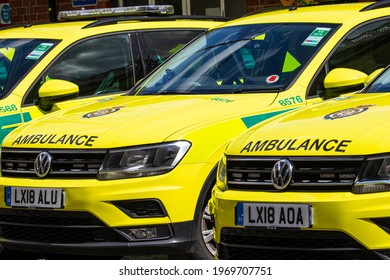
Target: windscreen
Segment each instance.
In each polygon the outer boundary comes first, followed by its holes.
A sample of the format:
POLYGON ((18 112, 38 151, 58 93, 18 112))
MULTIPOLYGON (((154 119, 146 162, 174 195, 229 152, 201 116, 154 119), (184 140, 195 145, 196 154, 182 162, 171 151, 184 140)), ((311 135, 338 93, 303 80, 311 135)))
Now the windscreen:
POLYGON ((0 39, 0 99, 4 98, 21 80, 47 53, 51 51, 58 42, 59 41, 32 39, 0 39))
POLYGON ((130 94, 142 95, 155 94, 214 94, 248 92, 258 92, 281 91, 287 88, 292 81, 297 77, 319 49, 333 33, 338 25, 322 24, 255 24, 227 27, 214 30, 200 37, 175 55, 145 79, 145 81, 133 89, 130 94))
POLYGON ((380 74, 375 80, 362 91, 362 93, 381 93, 390 92, 390 69, 388 66, 385 71, 380 74))

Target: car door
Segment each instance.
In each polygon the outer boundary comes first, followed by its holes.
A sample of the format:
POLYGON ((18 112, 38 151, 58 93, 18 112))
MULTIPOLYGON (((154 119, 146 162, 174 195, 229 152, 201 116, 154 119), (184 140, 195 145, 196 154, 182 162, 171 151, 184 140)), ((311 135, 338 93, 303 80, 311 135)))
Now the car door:
POLYGON ((127 33, 116 34, 91 38, 79 42, 67 49, 52 62, 45 71, 41 74, 27 94, 24 97, 22 103, 22 113, 32 119, 57 110, 72 107, 89 102, 130 89, 135 84, 134 69, 134 61, 132 58, 130 48, 130 35, 127 33), (56 103, 51 111, 43 111, 38 105, 40 101, 38 92, 42 85, 46 82, 54 79, 62 80, 74 83, 78 86, 79 90, 78 98, 56 103))
POLYGON ((379 20, 375 19, 361 24, 352 30, 341 40, 327 60, 323 64, 312 81, 308 88, 307 95, 308 102, 316 103, 322 99, 327 99, 338 96, 344 93, 353 92, 362 89, 364 85, 354 86, 350 88, 346 87, 329 90, 325 88, 324 81, 327 74, 332 70, 339 68, 355 69, 368 75, 387 66, 390 62, 390 52, 386 51, 390 48, 390 18, 386 17, 379 20))

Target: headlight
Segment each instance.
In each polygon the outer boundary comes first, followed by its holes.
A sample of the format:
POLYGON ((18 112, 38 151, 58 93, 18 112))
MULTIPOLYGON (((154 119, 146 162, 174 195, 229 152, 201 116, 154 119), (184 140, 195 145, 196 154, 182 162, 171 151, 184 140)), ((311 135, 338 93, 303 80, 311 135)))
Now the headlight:
POLYGON ((218 165, 217 178, 217 183, 216 183, 219 189, 224 190, 228 189, 227 188, 227 176, 226 161, 226 157, 224 156, 223 155, 218 165))
POLYGON ((360 177, 354 185, 352 189, 352 193, 368 193, 377 192, 390 191, 390 156, 384 156, 382 157, 368 158, 367 163, 360 177))
POLYGON ((136 147, 110 151, 107 155, 97 176, 97 180, 106 180, 143 177, 163 174, 172 170, 181 160, 189 149, 191 145, 188 141, 178 141, 176 142, 155 145, 136 147))

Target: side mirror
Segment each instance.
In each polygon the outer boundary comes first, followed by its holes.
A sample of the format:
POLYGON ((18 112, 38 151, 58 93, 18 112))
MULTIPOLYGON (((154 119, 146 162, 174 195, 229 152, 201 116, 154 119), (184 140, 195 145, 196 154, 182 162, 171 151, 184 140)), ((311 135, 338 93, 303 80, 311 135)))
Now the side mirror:
POLYGON ((45 82, 39 89, 38 94, 40 99, 39 106, 42 110, 47 111, 51 111, 55 103, 78 97, 79 93, 79 89, 78 85, 68 81, 56 79, 52 79, 45 82))
POLYGON ((368 75, 363 72, 354 69, 344 68, 336 68, 331 70, 325 78, 324 82, 324 86, 326 90, 326 98, 333 98, 345 93, 350 93, 359 90, 363 88, 365 84, 365 80, 367 79, 368 75))

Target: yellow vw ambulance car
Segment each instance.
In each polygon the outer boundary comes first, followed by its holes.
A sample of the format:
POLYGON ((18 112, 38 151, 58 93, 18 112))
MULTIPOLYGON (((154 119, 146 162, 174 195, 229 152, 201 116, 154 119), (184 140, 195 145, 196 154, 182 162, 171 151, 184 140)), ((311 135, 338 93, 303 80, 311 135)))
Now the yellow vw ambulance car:
POLYGON ((211 220, 207 205, 216 176, 217 164, 227 144, 231 139, 252 126, 276 115, 360 89, 380 69, 389 63, 390 8, 387 1, 375 3, 338 4, 297 7, 281 7, 275 10, 257 13, 226 23, 205 33, 171 57, 139 83, 126 95, 103 99, 96 103, 51 114, 19 127, 5 138, 1 153, 0 216, 0 243, 9 248, 28 251, 110 255, 149 254, 166 254, 174 258, 186 257, 212 259, 216 251, 211 220))
POLYGON ((218 246, 218 258, 225 259, 390 259, 390 73, 390 67, 381 76, 361 92, 344 98, 336 98, 265 122, 247 131, 232 141, 226 150, 219 166, 218 178, 209 207, 215 218, 215 236, 218 246))
POLYGON ((155 6, 136 6, 119 8, 65 11, 59 12, 60 23, 36 24, 27 24, 23 26, 12 26, 0 30, 0 146, 4 137, 15 128, 28 121, 60 109, 71 108, 111 94, 129 90, 134 84, 185 44, 208 29, 225 21, 224 19, 175 16, 172 5, 157 5, 155 6))

